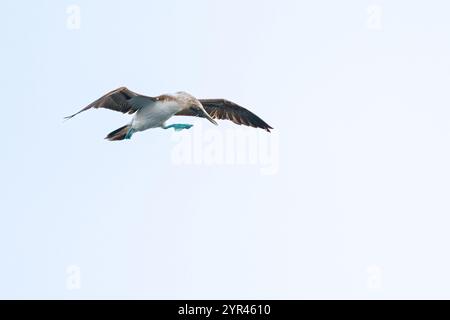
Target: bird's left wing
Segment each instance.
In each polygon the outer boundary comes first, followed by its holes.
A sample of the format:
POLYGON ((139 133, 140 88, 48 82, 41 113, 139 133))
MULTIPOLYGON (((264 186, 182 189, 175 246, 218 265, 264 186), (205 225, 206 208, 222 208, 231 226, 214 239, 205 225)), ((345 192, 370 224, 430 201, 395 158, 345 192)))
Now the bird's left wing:
MULTIPOLYGON (((248 110, 230 101, 223 99, 202 99, 198 101, 200 101, 204 108, 212 118, 223 120, 229 120, 239 125, 244 125, 263 129, 269 132, 273 128, 255 114, 248 110)), ((204 114, 191 109, 186 109, 175 115, 191 116, 204 117, 204 114)))
POLYGON ((103 108, 124 113, 133 114, 141 108, 155 101, 155 98, 142 95, 136 93, 130 90, 125 87, 121 87, 106 94, 100 98, 90 104, 78 112, 72 115, 64 118, 66 119, 70 119, 82 112, 83 112, 92 108, 103 108))

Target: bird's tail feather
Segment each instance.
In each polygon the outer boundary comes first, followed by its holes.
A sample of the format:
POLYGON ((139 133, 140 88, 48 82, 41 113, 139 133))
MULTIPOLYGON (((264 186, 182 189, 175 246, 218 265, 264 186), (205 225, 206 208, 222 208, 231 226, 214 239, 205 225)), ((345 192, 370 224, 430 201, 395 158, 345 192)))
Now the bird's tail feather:
POLYGON ((134 133, 133 130, 129 124, 118 129, 113 131, 107 135, 105 139, 109 140, 110 141, 119 141, 127 139, 130 139, 133 133, 134 133))

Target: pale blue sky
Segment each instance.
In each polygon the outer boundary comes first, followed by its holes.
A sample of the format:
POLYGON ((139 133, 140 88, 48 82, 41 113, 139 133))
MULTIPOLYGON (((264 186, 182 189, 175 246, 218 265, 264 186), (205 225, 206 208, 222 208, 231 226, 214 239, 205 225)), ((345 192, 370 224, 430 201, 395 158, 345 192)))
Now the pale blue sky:
MULTIPOLYGON (((450 298, 449 254, 450 194, 450 41, 449 3, 445 1, 260 1, 19 1, 2 1, 0 68, 3 112, 0 200, 0 298, 437 298, 450 298), (262 174, 261 154, 255 163, 211 165, 176 164, 172 156, 178 141, 172 132, 157 129, 136 135, 131 142, 111 143, 102 139, 106 134, 129 121, 127 116, 103 110, 90 111, 66 123, 61 119, 119 85, 149 95, 185 90, 199 97, 225 97, 250 108, 276 129, 272 135, 258 132, 258 141, 271 145, 270 154, 279 160, 273 175, 262 174), (80 7, 80 30, 67 29, 67 7, 74 4, 80 7), (82 287, 69 291, 67 267, 78 266, 82 287)), ((217 129, 195 119, 195 127, 205 130, 182 133, 186 139, 197 133, 221 138, 236 127, 224 122, 217 129)))

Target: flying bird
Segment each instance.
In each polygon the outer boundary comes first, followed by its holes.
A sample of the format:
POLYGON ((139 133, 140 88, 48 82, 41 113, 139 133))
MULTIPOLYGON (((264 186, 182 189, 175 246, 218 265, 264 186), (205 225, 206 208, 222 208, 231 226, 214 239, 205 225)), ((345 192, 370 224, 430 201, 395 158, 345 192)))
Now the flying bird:
POLYGON ((71 116, 65 117, 65 119, 70 119, 86 110, 102 108, 134 115, 130 123, 108 134, 105 139, 112 141, 118 141, 127 139, 131 139, 134 133, 143 131, 153 128, 172 129, 178 131, 189 129, 194 125, 188 124, 175 124, 167 125, 166 121, 173 116, 192 116, 205 118, 215 125, 218 123, 213 119, 229 120, 239 125, 244 125, 263 129, 269 132, 273 128, 257 116, 248 110, 230 101, 223 99, 197 99, 191 95, 185 92, 178 92, 174 94, 166 94, 155 97, 146 96, 133 92, 125 87, 121 87, 108 93, 71 116))

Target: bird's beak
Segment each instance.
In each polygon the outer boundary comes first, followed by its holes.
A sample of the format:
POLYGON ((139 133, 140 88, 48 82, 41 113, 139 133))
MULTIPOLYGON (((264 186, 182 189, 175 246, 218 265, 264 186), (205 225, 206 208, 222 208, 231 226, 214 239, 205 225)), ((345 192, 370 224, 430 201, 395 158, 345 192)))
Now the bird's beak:
POLYGON ((208 114, 206 110, 202 107, 201 109, 205 115, 205 116, 209 121, 215 125, 218 125, 218 123, 208 114))

